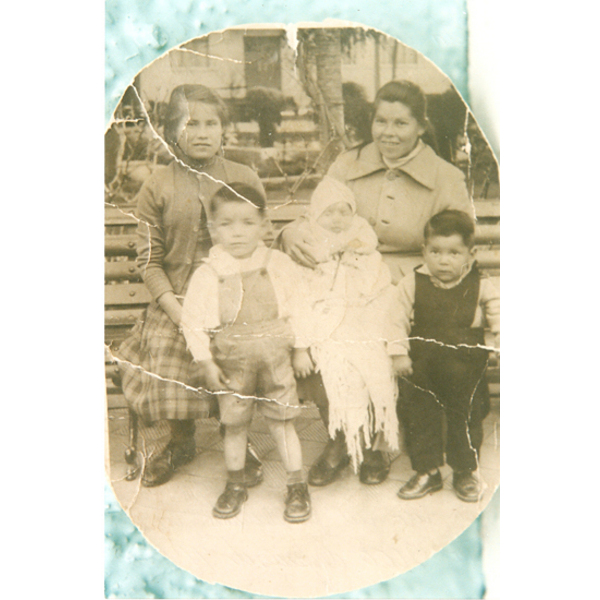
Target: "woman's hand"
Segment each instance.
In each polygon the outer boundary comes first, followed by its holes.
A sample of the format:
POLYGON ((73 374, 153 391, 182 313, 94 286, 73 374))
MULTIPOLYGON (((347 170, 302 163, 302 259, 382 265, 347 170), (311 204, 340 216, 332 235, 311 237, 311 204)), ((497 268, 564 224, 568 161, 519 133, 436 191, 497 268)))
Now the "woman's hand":
POLYGON ((314 245, 311 240, 306 237, 302 232, 292 226, 284 229, 281 233, 281 243, 283 251, 291 257, 296 262, 306 267, 313 269, 317 266, 317 261, 314 252, 314 245))
POLYGON ((225 375, 218 365, 212 360, 206 360, 199 363, 200 370, 202 378, 207 389, 214 392, 228 390, 229 379, 225 375))
POLYGON ((304 378, 309 376, 314 371, 314 365, 310 356, 308 349, 294 348, 292 354, 292 364, 296 378, 304 378))
POLYGON ((392 366, 394 374, 398 377, 407 377, 413 374, 412 363, 411 358, 407 355, 392 356, 392 366))

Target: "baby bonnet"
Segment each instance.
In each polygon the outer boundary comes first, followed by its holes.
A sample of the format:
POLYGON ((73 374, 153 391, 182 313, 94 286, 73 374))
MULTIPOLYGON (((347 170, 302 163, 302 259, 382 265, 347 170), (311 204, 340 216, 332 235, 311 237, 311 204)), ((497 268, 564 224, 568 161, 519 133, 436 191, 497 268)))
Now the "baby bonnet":
POLYGON ((341 202, 345 202, 350 205, 354 215, 356 212, 356 202, 353 192, 345 184, 334 178, 326 175, 315 189, 311 197, 311 201, 309 211, 310 218, 315 221, 321 216, 324 211, 332 205, 341 202))

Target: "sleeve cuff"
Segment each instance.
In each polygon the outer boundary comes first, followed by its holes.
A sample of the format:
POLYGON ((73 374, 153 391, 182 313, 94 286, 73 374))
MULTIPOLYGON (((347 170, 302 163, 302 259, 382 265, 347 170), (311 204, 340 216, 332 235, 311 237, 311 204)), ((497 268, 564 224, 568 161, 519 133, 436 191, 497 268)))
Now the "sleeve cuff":
POLYGON ((174 290, 169 279, 163 272, 153 271, 146 271, 144 275, 144 282, 148 289, 153 299, 157 300, 162 295, 167 292, 174 292, 174 290))

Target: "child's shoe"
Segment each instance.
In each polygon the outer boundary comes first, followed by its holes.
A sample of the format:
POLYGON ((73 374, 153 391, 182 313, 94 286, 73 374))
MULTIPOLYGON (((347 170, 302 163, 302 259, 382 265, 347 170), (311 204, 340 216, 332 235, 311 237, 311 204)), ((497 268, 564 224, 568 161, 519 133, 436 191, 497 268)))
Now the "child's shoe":
POLYGON ((307 483, 296 483, 287 486, 288 490, 285 504, 284 519, 291 523, 297 523, 306 521, 310 517, 311 509, 311 504, 307 483))
POLYGON ((478 502, 481 498, 483 494, 483 486, 481 480, 476 472, 467 470, 466 471, 453 472, 453 488, 458 498, 466 502, 478 502))
POLYGON ((391 464, 388 454, 381 451, 376 451, 369 449, 364 449, 364 458, 359 471, 359 479, 361 483, 369 485, 374 485, 382 483, 387 477, 390 470, 391 464))
POLYGON ((405 484, 400 488, 397 495, 404 500, 418 499, 442 489, 443 483, 440 471, 438 469, 434 474, 426 473, 423 474, 417 473, 405 484))
POLYGON ((228 481, 225 490, 218 499, 216 504, 213 509, 213 517, 224 519, 235 517, 241 510, 243 503, 247 500, 248 496, 245 484, 236 482, 228 481))

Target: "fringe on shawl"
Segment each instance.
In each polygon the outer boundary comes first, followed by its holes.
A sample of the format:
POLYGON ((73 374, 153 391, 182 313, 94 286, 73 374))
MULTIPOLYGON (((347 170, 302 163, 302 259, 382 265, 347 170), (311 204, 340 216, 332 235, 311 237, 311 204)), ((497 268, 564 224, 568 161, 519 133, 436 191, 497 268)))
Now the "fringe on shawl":
POLYGON ((329 435, 334 438, 338 430, 344 432, 348 450, 355 473, 363 459, 363 446, 370 449, 377 433, 381 432, 391 450, 398 450, 399 428, 396 413, 397 385, 392 372, 391 363, 383 343, 376 341, 346 341, 326 340, 310 348, 317 367, 321 374, 329 402, 329 435))

